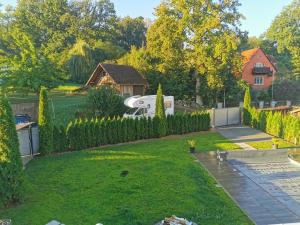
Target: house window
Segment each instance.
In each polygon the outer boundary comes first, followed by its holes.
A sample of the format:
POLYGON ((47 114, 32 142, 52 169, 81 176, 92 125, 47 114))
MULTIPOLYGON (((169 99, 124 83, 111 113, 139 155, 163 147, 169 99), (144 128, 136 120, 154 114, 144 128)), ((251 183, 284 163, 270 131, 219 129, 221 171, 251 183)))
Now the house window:
POLYGON ((123 86, 123 96, 132 96, 133 94, 133 87, 128 85, 124 85, 126 86, 123 86))
POLYGON ((264 83, 264 78, 261 76, 255 76, 254 84, 257 85, 263 85, 264 83))
POLYGON ((256 68, 260 68, 264 67, 264 64, 262 63, 256 63, 255 66, 256 68))

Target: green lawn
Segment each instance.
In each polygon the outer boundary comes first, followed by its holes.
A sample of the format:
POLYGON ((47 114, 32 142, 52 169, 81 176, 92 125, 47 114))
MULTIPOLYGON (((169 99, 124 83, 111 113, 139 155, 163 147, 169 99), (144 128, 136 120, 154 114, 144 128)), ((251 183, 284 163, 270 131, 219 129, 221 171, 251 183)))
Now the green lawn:
MULTIPOLYGON (((271 141, 267 141, 263 142, 254 142, 246 143, 249 145, 257 149, 262 150, 268 150, 272 149, 273 142, 271 141)), ((279 146, 277 147, 282 148, 292 148, 296 146, 283 140, 279 140, 279 146)))
POLYGON ((167 216, 175 215, 193 220, 199 224, 216 225, 241 225, 252 224, 249 220, 221 188, 216 187, 215 182, 188 151, 186 140, 196 139, 199 151, 210 150, 238 148, 217 134, 209 132, 204 132, 187 136, 180 136, 134 144, 130 144, 99 149, 68 153, 35 159, 29 163, 26 173, 27 184, 25 202, 17 207, 0 211, 0 218, 13 218, 13 224, 24 225, 31 225, 44 224, 50 220, 57 219, 68 225, 83 225, 101 223, 108 225, 152 225, 167 216), (120 175, 124 171, 129 171, 128 176, 124 177, 120 175))
POLYGON ((290 153, 289 153, 294 160, 300 163, 300 149, 295 149, 297 150, 291 150, 290 153))
MULTIPOLYGON (((66 125, 71 120, 75 118, 76 112, 80 112, 85 111, 86 107, 86 101, 87 97, 83 94, 77 94, 72 92, 81 86, 74 84, 66 84, 51 91, 49 95, 50 97, 51 103, 53 103, 54 116, 55 124, 60 125, 58 124, 66 125)), ((16 93, 8 95, 10 99, 11 103, 21 103, 34 102, 38 102, 38 96, 35 94, 29 94, 16 93)))

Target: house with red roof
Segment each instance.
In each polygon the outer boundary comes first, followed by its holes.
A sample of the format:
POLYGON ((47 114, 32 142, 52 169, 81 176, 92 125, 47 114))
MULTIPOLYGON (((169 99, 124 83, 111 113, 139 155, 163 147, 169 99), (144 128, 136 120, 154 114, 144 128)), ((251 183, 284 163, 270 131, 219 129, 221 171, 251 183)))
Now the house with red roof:
POLYGON ((276 69, 276 64, 272 56, 268 55, 260 48, 256 48, 248 50, 242 52, 243 62, 242 75, 242 79, 246 81, 254 90, 265 90, 269 89, 273 82, 276 78, 277 68, 276 69))

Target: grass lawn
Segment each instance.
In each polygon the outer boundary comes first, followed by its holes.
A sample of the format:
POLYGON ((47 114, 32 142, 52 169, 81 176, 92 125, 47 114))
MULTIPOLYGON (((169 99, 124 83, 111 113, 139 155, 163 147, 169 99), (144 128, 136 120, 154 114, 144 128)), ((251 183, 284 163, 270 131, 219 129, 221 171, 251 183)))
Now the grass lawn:
MULTIPOLYGON (((59 124, 64 125, 68 124, 69 121, 75 118, 75 113, 78 111, 84 111, 86 103, 86 96, 77 94, 71 94, 71 92, 79 88, 81 86, 74 84, 66 84, 64 85, 52 90, 49 95, 51 100, 53 104, 54 116, 55 124, 59 124)), ((29 94, 15 93, 9 95, 9 100, 10 98, 11 103, 19 103, 38 102, 38 96, 35 94, 29 94)))
MULTIPOLYGON (((263 142, 254 142, 246 143, 249 145, 257 149, 262 150, 268 150, 272 149, 273 142, 271 141, 267 141, 263 142)), ((296 147, 296 146, 283 140, 279 140, 279 148, 291 148, 296 147)))
POLYGON ((300 149, 295 149, 297 150, 291 150, 290 153, 289 153, 294 160, 300 163, 300 149))
POLYGON ((218 134, 211 132, 206 132, 185 136, 172 137, 140 143, 109 147, 96 150, 90 150, 50 156, 41 158, 37 158, 30 162, 26 170, 26 194, 24 203, 15 208, 5 209, 0 210, 0 218, 13 218, 13 224, 24 225, 31 225, 44 224, 53 219, 59 220, 67 225, 84 225, 100 223, 107 225, 152 225, 167 216, 175 215, 188 218, 199 224, 214 225, 241 225, 252 224, 251 222, 221 188, 216 187, 216 183, 188 151, 186 140, 196 139, 199 151, 210 150, 238 148, 218 134), (128 176, 119 176, 123 171, 129 171, 128 176))

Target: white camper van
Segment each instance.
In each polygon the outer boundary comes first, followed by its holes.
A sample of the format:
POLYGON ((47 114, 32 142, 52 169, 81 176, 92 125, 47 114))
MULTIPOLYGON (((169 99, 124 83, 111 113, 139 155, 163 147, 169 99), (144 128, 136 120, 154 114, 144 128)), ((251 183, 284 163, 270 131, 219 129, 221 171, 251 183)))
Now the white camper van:
MULTIPOLYGON (((147 96, 134 96, 126 99, 124 102, 125 105, 130 108, 124 115, 125 118, 147 117, 152 117, 152 119, 155 115, 156 101, 156 95, 151 95, 147 96)), ((165 111, 166 115, 174 115, 174 96, 164 96, 164 101, 165 111)))

